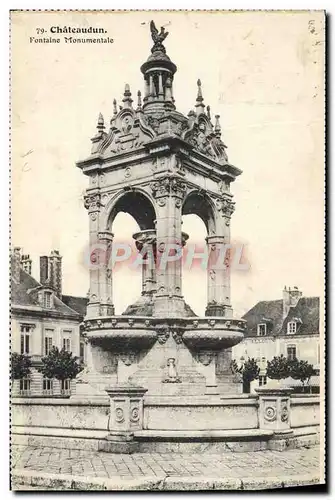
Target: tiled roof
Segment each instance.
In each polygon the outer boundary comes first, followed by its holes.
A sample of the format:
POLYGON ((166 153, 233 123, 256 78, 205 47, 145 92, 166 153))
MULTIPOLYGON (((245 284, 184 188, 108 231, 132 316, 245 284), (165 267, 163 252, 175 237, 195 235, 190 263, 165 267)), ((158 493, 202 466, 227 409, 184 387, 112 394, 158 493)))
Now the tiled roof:
POLYGON ((54 296, 54 307, 50 309, 41 307, 37 299, 37 295, 34 293, 30 293, 30 291, 42 286, 38 281, 22 269, 20 269, 20 282, 16 283, 12 278, 11 283, 11 302, 13 307, 18 306, 22 307, 27 306, 27 309, 32 306, 37 310, 44 311, 48 314, 54 312, 66 316, 78 317, 78 322, 80 319, 78 312, 67 305, 61 300, 58 297, 54 296))
POLYGON ((67 295, 62 295, 62 299, 65 304, 82 316, 83 319, 86 314, 87 306, 88 302, 88 298, 84 297, 80 297, 67 295))
POLYGON ((297 318, 297 334, 315 334, 319 333, 319 297, 301 297, 296 306, 290 308, 286 318, 283 318, 283 300, 263 301, 258 303, 243 316, 247 323, 247 331, 245 336, 257 336, 257 325, 263 323, 267 323, 267 335, 277 335, 286 334, 287 330, 287 323, 297 318))

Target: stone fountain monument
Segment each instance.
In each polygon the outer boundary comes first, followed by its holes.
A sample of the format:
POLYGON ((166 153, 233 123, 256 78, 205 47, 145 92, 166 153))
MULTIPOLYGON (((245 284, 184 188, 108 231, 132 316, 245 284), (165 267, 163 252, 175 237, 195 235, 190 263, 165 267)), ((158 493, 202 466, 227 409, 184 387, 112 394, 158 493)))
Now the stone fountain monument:
POLYGON ((150 56, 141 68, 144 78, 144 97, 138 91, 136 108, 127 84, 120 109, 114 100, 114 112, 107 133, 102 115, 98 118, 97 133, 93 138, 91 155, 76 165, 90 178, 84 204, 88 210, 91 257, 89 302, 84 327, 87 343, 87 368, 76 378, 76 392, 68 399, 19 398, 13 401, 12 439, 15 443, 121 453, 142 452, 192 452, 253 451, 267 449, 283 449, 319 442, 319 397, 314 395, 291 398, 290 389, 266 386, 252 395, 241 394, 241 383, 233 378, 230 369, 232 347, 242 340, 245 321, 233 318, 230 296, 229 265, 221 265, 225 246, 230 242, 230 222, 234 205, 229 185, 242 172, 228 162, 218 116, 212 124, 209 107, 205 108, 200 80, 194 109, 185 116, 176 110, 173 89, 176 66, 167 55, 163 42, 167 35, 162 27, 160 33, 151 22, 153 45, 150 56), (133 236, 142 265, 142 295, 121 315, 115 315, 113 302, 113 260, 113 222, 118 212, 127 212, 138 222, 139 230, 133 236), (188 235, 181 231, 183 214, 196 214, 202 219, 207 229, 208 271, 208 301, 204 318, 196 316, 185 302, 182 293, 182 251, 187 249, 188 235))
POLYGON ((173 89, 176 66, 167 55, 163 42, 167 35, 162 27, 160 33, 151 21, 151 34, 154 43, 149 58, 141 67, 144 79, 144 95, 139 91, 134 106, 130 86, 126 83, 121 107, 114 99, 114 110, 107 133, 103 116, 99 115, 96 134, 92 139, 92 155, 76 164, 89 179, 84 205, 88 210, 91 259, 89 301, 84 325, 88 343, 87 368, 79 378, 77 394, 106 395, 105 386, 125 384, 144 387, 149 395, 174 396, 200 396, 241 392, 241 387, 230 372, 231 348, 243 339, 244 321, 233 318, 230 296, 229 265, 217 265, 223 250, 230 241, 230 222, 234 209, 230 185, 242 171, 229 163, 225 145, 222 140, 219 116, 212 122, 209 105, 205 108, 201 83, 198 79, 195 107, 186 117, 176 109, 173 89), (143 284, 141 297, 120 316, 114 315, 113 296, 113 271, 110 258, 113 253, 113 222, 118 212, 126 212, 136 220, 140 229, 133 237, 143 260, 142 272, 143 284), (185 302, 182 293, 182 259, 178 258, 189 236, 181 231, 183 214, 196 214, 201 218, 207 228, 208 272, 208 301, 205 317, 197 317, 185 302))

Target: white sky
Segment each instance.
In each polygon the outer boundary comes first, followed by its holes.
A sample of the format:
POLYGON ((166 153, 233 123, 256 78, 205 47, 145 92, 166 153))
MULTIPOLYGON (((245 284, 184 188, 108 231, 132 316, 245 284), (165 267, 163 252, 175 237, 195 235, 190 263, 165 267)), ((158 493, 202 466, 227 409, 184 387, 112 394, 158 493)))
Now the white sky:
MULTIPOLYGON (((13 231, 11 244, 20 246, 33 257, 33 274, 38 278, 38 257, 58 248, 63 256, 64 294, 86 295, 88 287, 88 271, 84 263, 88 237, 88 217, 81 201, 88 181, 75 166, 75 161, 88 156, 99 110, 110 120, 113 98, 121 99, 125 82, 129 83, 134 96, 138 89, 143 90, 143 82, 139 67, 149 56, 151 45, 148 23, 152 17, 158 26, 165 25, 170 34, 166 40, 167 53, 178 67, 174 83, 174 92, 178 111, 186 113, 195 105, 197 77, 202 79, 205 104, 211 104, 212 115, 220 113, 224 141, 228 146, 229 161, 242 169, 243 173, 232 186, 236 207, 231 226, 232 238, 247 245, 251 268, 250 272, 235 272, 232 276, 232 304, 237 314, 242 314, 260 300, 280 298, 283 285, 299 286, 305 295, 323 295, 323 263, 324 241, 323 206, 324 165, 323 14, 314 12, 296 13, 181 13, 171 12, 149 13, 54 13, 19 13, 13 21, 12 101, 13 105, 12 132, 13 231), (47 28, 54 25, 96 26, 105 28, 116 43, 101 45, 29 44, 29 36, 36 36, 36 26, 47 28)), ((140 272, 134 277, 124 270, 115 275, 114 301, 119 314, 140 295, 140 272)), ((184 296, 198 314, 202 314, 206 304, 206 272, 194 271, 184 274, 184 296)), ((116 238, 129 238, 138 227, 129 217, 120 215, 113 228, 116 238)), ((190 242, 204 239, 205 229, 196 217, 185 217, 183 230, 190 234, 190 242)))

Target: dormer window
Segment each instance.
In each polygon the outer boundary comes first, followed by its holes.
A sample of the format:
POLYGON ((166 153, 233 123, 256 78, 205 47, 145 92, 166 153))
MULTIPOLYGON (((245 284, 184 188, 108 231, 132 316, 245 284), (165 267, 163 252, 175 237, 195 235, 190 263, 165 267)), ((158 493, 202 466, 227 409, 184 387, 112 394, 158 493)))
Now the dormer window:
POLYGON ((46 308, 51 308, 51 292, 44 292, 43 302, 43 306, 46 308))
POLYGON ((292 322, 288 322, 287 327, 287 334, 295 334, 297 331, 297 323, 294 321, 290 321, 292 322))
POLYGON ((257 325, 257 336, 266 336, 267 332, 267 327, 266 323, 262 323, 257 325))

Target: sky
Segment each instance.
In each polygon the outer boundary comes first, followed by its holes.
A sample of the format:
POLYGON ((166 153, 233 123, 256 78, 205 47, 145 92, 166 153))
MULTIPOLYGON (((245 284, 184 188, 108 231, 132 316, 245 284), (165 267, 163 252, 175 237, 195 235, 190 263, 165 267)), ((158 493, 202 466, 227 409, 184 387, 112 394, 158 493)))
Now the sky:
MULTIPOLYGON (((229 161, 244 171, 231 186, 236 208, 231 223, 232 240, 245 245, 250 267, 248 271, 233 271, 232 276, 232 304, 236 315, 241 315, 259 301, 281 298, 284 286, 298 286, 306 296, 323 296, 324 240, 324 22, 322 12, 253 12, 233 13, 165 12, 100 13, 51 13, 16 12, 12 18, 12 245, 20 247, 33 258, 33 276, 39 277, 39 257, 57 248, 63 257, 63 293, 85 296, 89 288, 88 270, 85 259, 88 247, 88 216, 83 204, 83 194, 89 182, 74 163, 88 156, 99 112, 109 121, 113 111, 113 98, 121 101, 125 83, 129 84, 134 96, 138 90, 144 90, 140 66, 150 54, 151 42, 149 24, 153 17, 157 26, 165 26, 169 34, 165 42, 167 53, 178 68, 173 82, 177 109, 185 114, 194 107, 197 91, 196 79, 201 78, 205 105, 211 105, 212 115, 220 114, 223 139, 228 148, 229 161), (58 44, 30 43, 30 37, 49 36, 50 26, 92 26, 105 28, 114 44, 58 44), (36 28, 44 28, 47 34, 37 35, 36 28)), ((141 288, 141 273, 122 268, 114 275, 114 302, 118 314, 138 298, 141 288)), ((206 272, 198 269, 183 272, 183 292, 186 300, 200 316, 206 307, 206 272)), ((129 215, 119 214, 112 227, 116 238, 129 241, 138 227, 129 215)), ((189 244, 202 241, 206 235, 204 224, 195 216, 185 216, 182 229, 190 235, 189 244)))

